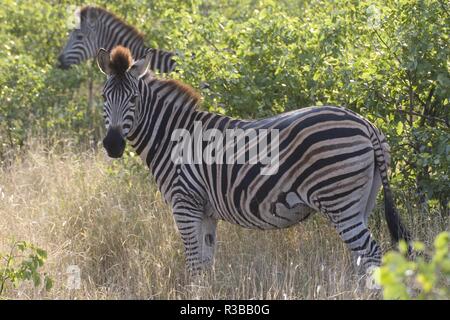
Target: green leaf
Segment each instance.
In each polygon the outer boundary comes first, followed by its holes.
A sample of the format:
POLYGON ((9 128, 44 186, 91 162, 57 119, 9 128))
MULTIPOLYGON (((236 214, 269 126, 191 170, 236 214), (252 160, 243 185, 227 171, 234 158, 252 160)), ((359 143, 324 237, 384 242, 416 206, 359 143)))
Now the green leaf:
POLYGON ((424 243, 419 241, 415 241, 413 244, 413 248, 415 251, 422 252, 425 250, 425 245, 424 243))
POLYGON ((36 272, 33 272, 32 275, 32 279, 35 287, 38 287, 41 283, 41 279, 40 275, 36 272))
POLYGON ((434 242, 434 244, 435 248, 439 250, 439 249, 448 248, 449 244, 449 232, 441 232, 436 238, 434 242))
POLYGON ((53 286, 53 281, 51 277, 50 279, 50 277, 46 275, 44 281, 46 291, 49 291, 53 286))
POLYGON ((45 259, 46 257, 47 259, 47 252, 45 250, 38 248, 37 247, 36 252, 38 255, 39 256, 45 259))
POLYGON ((397 133, 400 137, 403 133, 404 127, 403 122, 401 122, 401 121, 397 123, 396 130, 397 133))
POLYGON ((444 87, 449 87, 450 85, 450 80, 446 74, 440 73, 437 77, 437 81, 444 87))

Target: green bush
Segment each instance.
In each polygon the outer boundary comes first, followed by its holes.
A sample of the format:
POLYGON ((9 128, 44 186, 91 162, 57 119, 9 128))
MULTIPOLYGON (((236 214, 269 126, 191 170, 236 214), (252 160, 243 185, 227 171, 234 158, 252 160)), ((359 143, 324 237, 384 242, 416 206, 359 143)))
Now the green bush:
POLYGON ((382 286, 384 299, 450 299, 450 232, 442 232, 436 238, 434 242, 434 251, 430 253, 431 260, 427 261, 422 254, 428 254, 423 243, 419 242, 414 243, 414 250, 420 255, 413 262, 407 258, 407 246, 405 242, 399 243, 400 252, 392 251, 386 254, 383 258, 382 266, 375 271, 375 281, 382 286))
POLYGON ((52 278, 45 274, 41 275, 38 269, 43 266, 47 256, 47 252, 44 250, 30 243, 23 241, 15 241, 11 246, 9 253, 0 254, 0 298, 9 285, 16 287, 22 282, 31 280, 36 288, 42 284, 42 276, 43 278, 43 285, 46 290, 50 290, 53 284, 52 278))

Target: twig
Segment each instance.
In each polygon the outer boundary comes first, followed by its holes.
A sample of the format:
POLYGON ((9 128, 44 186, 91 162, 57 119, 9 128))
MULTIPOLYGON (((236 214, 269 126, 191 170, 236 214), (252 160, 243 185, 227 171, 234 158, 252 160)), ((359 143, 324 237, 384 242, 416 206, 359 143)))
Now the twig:
POLYGON ((6 259, 6 265, 3 271, 2 275, 0 279, 1 280, 0 289, 0 297, 3 292, 6 281, 10 278, 6 274, 7 271, 10 266, 11 261, 12 263, 13 257, 13 253, 16 246, 18 242, 16 241, 15 241, 12 246, 10 250, 10 252, 6 259))
POLYGON ((449 15, 448 9, 445 4, 442 0, 438 0, 439 4, 440 4, 442 9, 446 14, 448 17, 449 15))
POLYGON ((450 127, 450 125, 449 120, 442 119, 437 117, 425 115, 412 111, 408 111, 400 109, 398 109, 395 111, 402 113, 414 116, 417 116, 431 120, 437 121, 442 123, 446 125, 448 127, 450 127))
POLYGON ((374 33, 375 33, 377 37, 385 47, 387 50, 388 48, 390 52, 388 52, 394 56, 394 57, 398 62, 401 66, 402 63, 400 59, 396 54, 396 53, 391 50, 389 49, 391 49, 388 45, 380 35, 376 29, 374 29, 374 33))
MULTIPOLYGON (((425 103, 422 102, 424 109, 422 113, 421 127, 422 126, 423 126, 425 122, 425 116, 429 116, 429 115, 431 112, 432 108, 430 109, 432 97, 433 97, 435 89, 435 86, 432 86, 428 95, 427 99, 425 103)), ((420 98, 419 101, 421 101, 420 98)))

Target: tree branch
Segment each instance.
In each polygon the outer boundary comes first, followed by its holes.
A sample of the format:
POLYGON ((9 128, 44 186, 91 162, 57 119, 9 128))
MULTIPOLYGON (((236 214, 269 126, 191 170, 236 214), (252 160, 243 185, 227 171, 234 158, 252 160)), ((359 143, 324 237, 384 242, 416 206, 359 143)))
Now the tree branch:
POLYGON ((424 107, 422 114, 421 125, 422 127, 425 123, 426 116, 429 116, 430 114, 431 109, 430 109, 432 97, 433 97, 435 89, 435 86, 432 86, 428 95, 425 103, 422 102, 422 103, 424 107))
POLYGON ((400 113, 406 114, 408 115, 421 117, 423 120, 423 118, 440 122, 444 124, 448 127, 450 127, 450 124, 448 119, 443 119, 433 116, 426 115, 412 111, 410 111, 400 109, 395 110, 400 113))

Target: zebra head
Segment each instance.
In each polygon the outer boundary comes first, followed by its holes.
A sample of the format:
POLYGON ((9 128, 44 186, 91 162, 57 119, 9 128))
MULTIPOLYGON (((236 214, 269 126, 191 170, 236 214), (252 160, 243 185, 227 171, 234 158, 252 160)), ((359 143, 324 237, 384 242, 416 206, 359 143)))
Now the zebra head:
POLYGON ((103 141, 103 145, 110 157, 115 158, 121 157, 125 148, 125 141, 133 127, 136 118, 139 113, 139 107, 141 103, 142 97, 139 91, 139 82, 144 80, 140 79, 147 72, 152 54, 148 54, 141 59, 134 63, 129 49, 121 46, 118 46, 112 50, 111 54, 104 49, 100 49, 97 56, 97 62, 100 69, 108 77, 103 90, 104 106, 104 115, 107 134, 103 141))
POLYGON ((71 65, 78 64, 85 60, 89 59, 95 56, 99 48, 98 34, 99 18, 102 11, 94 7, 86 7, 75 13, 76 17, 78 19, 78 25, 70 32, 68 40, 66 44, 58 58, 59 62, 57 66, 62 69, 68 69, 71 65))

